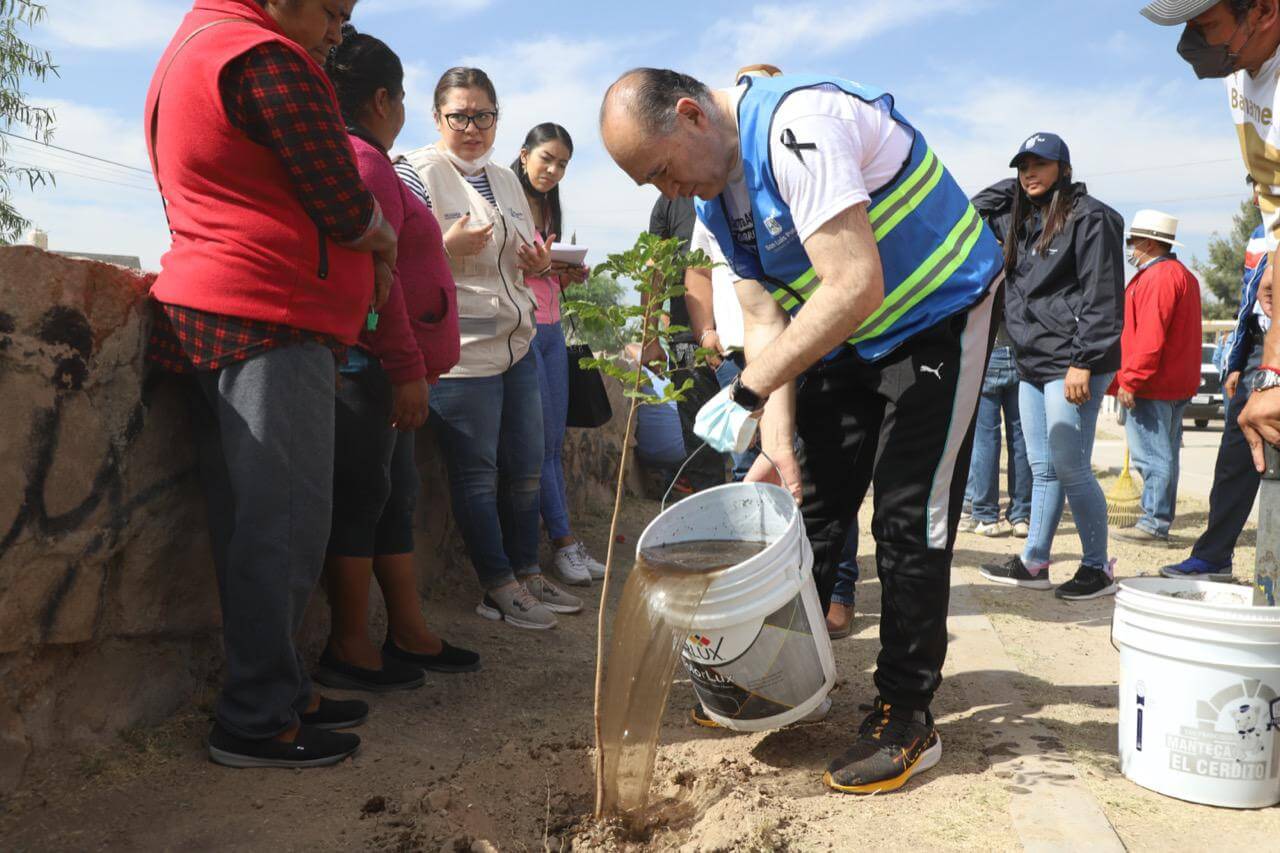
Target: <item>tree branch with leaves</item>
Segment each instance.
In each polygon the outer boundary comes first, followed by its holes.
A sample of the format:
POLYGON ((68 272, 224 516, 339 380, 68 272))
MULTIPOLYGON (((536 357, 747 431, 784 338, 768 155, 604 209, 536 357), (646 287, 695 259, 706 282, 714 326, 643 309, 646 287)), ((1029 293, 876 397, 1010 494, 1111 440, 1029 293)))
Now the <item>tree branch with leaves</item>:
MULTIPOLYGON (((597 369, 621 382, 630 401, 617 480, 598 616, 597 649, 594 696, 594 720, 596 751, 596 814, 600 817, 604 806, 604 754, 601 719, 601 699, 604 680, 606 611, 617 543, 617 531, 622 505, 638 406, 655 405, 680 400, 693 384, 691 379, 678 386, 670 382, 662 394, 655 394, 646 380, 645 368, 662 378, 670 371, 666 358, 645 364, 644 354, 655 344, 667 349, 672 336, 688 329, 667 323, 663 308, 670 300, 684 295, 684 271, 689 268, 710 268, 713 262, 701 251, 683 252, 680 239, 663 239, 644 232, 629 251, 612 255, 595 269, 592 276, 634 281, 639 298, 637 305, 570 299, 564 305, 565 313, 587 323, 616 330, 622 343, 639 343, 639 354, 633 367, 609 357, 583 358, 579 365, 585 369, 597 369)), ((704 363, 711 350, 699 349, 695 355, 695 363, 704 363)))
POLYGON ((44 82, 49 75, 58 76, 50 52, 35 47, 24 39, 25 33, 44 20, 47 11, 44 6, 31 0, 0 0, 0 244, 13 243, 31 224, 13 207, 11 191, 13 182, 25 183, 31 188, 55 181, 52 173, 39 167, 11 164, 8 158, 10 136, 15 128, 27 129, 34 141, 47 144, 53 133, 54 113, 49 108, 30 105, 24 86, 30 81, 44 82))

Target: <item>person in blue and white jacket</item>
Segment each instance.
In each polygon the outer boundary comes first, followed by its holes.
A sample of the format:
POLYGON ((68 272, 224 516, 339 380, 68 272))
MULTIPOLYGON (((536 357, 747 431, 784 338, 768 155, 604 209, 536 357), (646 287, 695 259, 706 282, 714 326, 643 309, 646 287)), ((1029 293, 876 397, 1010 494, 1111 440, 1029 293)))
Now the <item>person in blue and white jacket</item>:
MULTIPOLYGON (((1247 244, 1237 325, 1225 346, 1225 422, 1223 435, 1215 465, 1214 483, 1210 493, 1210 507, 1206 529, 1197 540, 1189 557, 1181 562, 1163 567, 1160 572, 1167 577, 1229 577, 1232 572, 1232 555, 1238 538, 1251 512, 1260 483, 1260 476, 1253 463, 1250 447, 1237 421, 1252 393, 1253 377, 1262 362, 1263 342, 1272 322, 1256 298, 1268 259, 1265 226, 1259 225, 1247 244)), ((1258 190, 1252 177, 1247 180, 1254 189, 1254 205, 1259 203, 1258 190)))

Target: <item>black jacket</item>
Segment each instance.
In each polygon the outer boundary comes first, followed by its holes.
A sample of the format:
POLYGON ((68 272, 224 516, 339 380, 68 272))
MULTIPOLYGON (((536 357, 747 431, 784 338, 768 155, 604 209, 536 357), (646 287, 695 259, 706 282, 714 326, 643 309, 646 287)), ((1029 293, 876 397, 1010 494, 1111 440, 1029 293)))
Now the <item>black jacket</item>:
MULTIPOLYGON (((665 239, 679 237, 682 243, 682 250, 687 251, 690 243, 696 220, 696 213, 693 201, 688 198, 669 199, 661 195, 651 211, 649 233, 665 239)), ((669 312, 671 324, 690 327, 690 318, 684 296, 677 296, 670 300, 669 312)), ((684 332, 673 336, 673 340, 682 342, 693 341, 692 332, 684 332)))
POLYGON ((1023 234, 1009 235, 1016 181, 1011 178, 991 186, 973 198, 975 207, 1002 243, 1011 238, 1018 241, 1018 265, 1005 280, 1005 322, 1014 346, 1018 373, 1023 380, 1040 383, 1062 379, 1070 366, 1087 368, 1096 375, 1118 371, 1121 361, 1120 347, 1124 310, 1124 223, 1120 214, 1088 195, 1084 184, 1075 184, 1076 200, 1071 219, 1042 256, 1034 250, 1043 230, 1039 210, 1028 219, 1023 234))

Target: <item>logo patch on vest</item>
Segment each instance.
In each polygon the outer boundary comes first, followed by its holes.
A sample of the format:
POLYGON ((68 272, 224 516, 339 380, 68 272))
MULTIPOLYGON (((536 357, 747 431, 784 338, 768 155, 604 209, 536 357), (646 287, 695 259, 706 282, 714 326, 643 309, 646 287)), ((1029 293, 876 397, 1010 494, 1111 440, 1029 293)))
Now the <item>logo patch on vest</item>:
POLYGON ((764 220, 764 225, 769 234, 774 237, 782 235, 783 229, 776 216, 771 216, 764 220))

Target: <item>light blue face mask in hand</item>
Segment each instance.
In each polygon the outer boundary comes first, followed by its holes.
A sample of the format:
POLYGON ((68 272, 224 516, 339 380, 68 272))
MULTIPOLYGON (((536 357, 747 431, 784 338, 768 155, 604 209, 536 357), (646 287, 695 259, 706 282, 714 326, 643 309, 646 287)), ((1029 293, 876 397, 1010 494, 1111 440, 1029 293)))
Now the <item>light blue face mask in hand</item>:
POLYGON ((730 399, 732 389, 732 385, 725 387, 699 410, 695 419, 694 433, 719 453, 741 453, 748 449, 755 435, 759 421, 747 409, 730 399))

